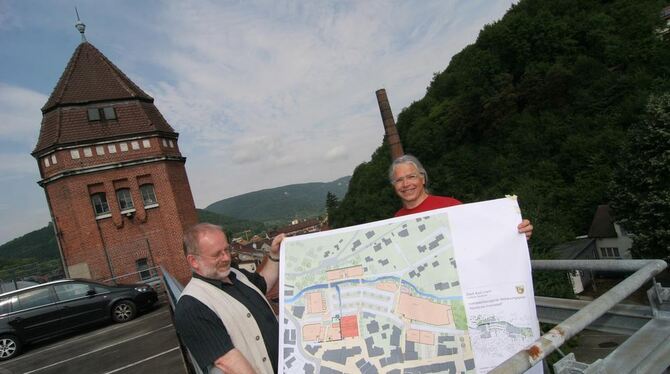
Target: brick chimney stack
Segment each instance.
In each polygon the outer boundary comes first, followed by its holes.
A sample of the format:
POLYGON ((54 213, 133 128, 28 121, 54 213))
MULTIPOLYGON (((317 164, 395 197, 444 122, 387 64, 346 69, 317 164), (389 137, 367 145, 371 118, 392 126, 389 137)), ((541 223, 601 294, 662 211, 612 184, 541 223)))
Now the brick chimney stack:
POLYGON ((385 131, 385 135, 391 151, 391 159, 394 160, 399 157, 404 155, 403 147, 398 134, 393 116, 385 89, 382 88, 376 91, 376 95, 385 131))

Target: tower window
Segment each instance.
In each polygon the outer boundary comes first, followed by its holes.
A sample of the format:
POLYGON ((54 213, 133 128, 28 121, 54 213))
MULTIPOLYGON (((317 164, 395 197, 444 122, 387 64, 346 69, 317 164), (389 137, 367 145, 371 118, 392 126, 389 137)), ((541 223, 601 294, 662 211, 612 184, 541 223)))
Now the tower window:
POLYGON ((106 197, 105 193, 96 193, 91 195, 91 200, 94 210, 96 217, 99 217, 109 215, 110 211, 106 197))
POLYGON ((91 121, 98 121, 101 119, 100 112, 98 108, 90 108, 87 110, 88 116, 88 120, 91 121))
POLYGON ((141 280, 146 280, 151 278, 151 272, 148 265, 147 258, 143 258, 136 260, 136 267, 139 274, 141 280))
POLYGON ((89 121, 96 121, 113 120, 117 119, 114 107, 105 107, 103 108, 88 108, 87 111, 89 121))
POLYGON ((117 118, 116 116, 115 109, 112 107, 104 107, 103 110, 104 118, 108 120, 116 119, 117 118))
POLYGON ((145 208, 154 207, 158 205, 153 184, 145 184, 139 187, 142 195, 143 203, 145 208))
POLYGON ((123 188, 116 191, 117 198, 121 212, 128 211, 134 209, 134 207, 131 196, 130 191, 128 188, 123 188))

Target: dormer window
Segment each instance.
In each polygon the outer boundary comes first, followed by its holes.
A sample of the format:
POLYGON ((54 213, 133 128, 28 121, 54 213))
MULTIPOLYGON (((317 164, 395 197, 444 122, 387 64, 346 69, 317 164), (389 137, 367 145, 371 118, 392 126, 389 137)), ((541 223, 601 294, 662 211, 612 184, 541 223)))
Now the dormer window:
POLYGON ((89 121, 98 121, 113 120, 117 119, 114 107, 106 107, 102 108, 87 108, 88 118, 89 121))
POLYGON ((91 121, 98 121, 101 119, 100 112, 98 108, 89 108, 88 111, 88 120, 91 121))
POLYGON ((103 110, 104 118, 108 120, 111 120, 116 119, 116 115, 115 111, 113 107, 104 107, 103 110))

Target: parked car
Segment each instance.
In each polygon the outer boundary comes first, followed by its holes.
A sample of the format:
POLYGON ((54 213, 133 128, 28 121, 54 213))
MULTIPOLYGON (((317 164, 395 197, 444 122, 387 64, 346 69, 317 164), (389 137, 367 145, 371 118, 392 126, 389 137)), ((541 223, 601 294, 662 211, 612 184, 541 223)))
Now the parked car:
POLYGON ((135 318, 138 312, 152 307, 157 300, 157 293, 151 286, 144 284, 112 286, 87 280, 67 279, 42 284, 6 293, 0 294, 0 361, 15 357, 20 353, 24 345, 69 333, 98 322, 110 319, 115 322, 126 322, 135 318))

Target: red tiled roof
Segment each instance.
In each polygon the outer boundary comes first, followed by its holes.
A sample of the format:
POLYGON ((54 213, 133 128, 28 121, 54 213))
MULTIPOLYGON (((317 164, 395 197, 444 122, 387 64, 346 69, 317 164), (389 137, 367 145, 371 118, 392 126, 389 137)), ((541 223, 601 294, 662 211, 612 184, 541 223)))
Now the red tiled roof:
POLYGON ((137 86, 92 45, 88 43, 82 43, 75 51, 51 96, 42 109, 43 117, 39 138, 33 154, 56 145, 78 144, 93 141, 121 138, 125 136, 153 133, 166 133, 173 138, 177 135, 153 103, 153 99, 137 86), (104 121, 88 121, 87 111, 88 106, 112 106, 116 112, 117 119, 104 121))
POLYGON ((45 113, 57 106, 79 104, 102 101, 129 99, 137 98, 153 102, 153 98, 144 92, 98 50, 91 43, 83 42, 76 49, 46 104, 42 107, 42 112, 45 113))
POLYGON ((274 234, 284 233, 288 233, 306 229, 312 227, 321 225, 321 220, 314 218, 310 219, 303 221, 299 222, 295 224, 282 227, 278 228, 274 231, 274 234))

